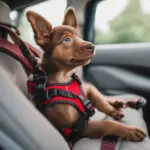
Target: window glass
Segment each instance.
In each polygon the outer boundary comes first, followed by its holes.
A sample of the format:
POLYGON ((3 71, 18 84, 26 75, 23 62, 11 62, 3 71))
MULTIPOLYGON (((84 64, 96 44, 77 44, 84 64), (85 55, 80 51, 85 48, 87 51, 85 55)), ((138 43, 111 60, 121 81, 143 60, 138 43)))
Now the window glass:
POLYGON ((95 43, 98 44, 110 44, 127 43, 148 42, 150 42, 150 1, 148 0, 105 0, 103 1, 98 3, 96 11, 95 22, 95 43))

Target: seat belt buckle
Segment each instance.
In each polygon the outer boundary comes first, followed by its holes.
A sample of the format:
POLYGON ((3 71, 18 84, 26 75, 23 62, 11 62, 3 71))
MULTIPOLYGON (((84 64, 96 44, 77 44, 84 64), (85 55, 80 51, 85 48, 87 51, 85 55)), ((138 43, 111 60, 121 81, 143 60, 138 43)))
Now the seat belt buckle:
POLYGON ((106 136, 104 137, 103 137, 101 146, 101 150, 115 150, 116 145, 117 141, 118 138, 115 136, 106 136))

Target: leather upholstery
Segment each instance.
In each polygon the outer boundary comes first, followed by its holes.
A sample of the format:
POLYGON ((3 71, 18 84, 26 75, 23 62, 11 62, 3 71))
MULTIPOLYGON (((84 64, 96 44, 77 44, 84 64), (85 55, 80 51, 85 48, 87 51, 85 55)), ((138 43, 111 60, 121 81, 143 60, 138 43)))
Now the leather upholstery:
POLYGON ((10 149, 6 149, 7 148, 9 144, 11 144, 15 147, 20 147, 21 149, 28 150, 55 150, 53 149, 60 150, 69 150, 69 148, 67 144, 63 138, 48 121, 47 121, 25 97, 13 82, 12 82, 7 73, 4 69, 0 67, 0 121, 0 141, 6 141, 0 144, 0 145, 7 150, 11 150, 10 149), (1 133, 3 133, 4 137, 1 133), (13 144, 11 143, 14 142, 13 144))
POLYGON ((10 22, 9 14, 10 10, 9 6, 2 1, 0 1, 0 11, 1 13, 0 18, 0 22, 7 23, 9 24, 10 22), (3 13, 2 14, 2 12, 3 12, 3 13))
MULTIPOLYGON (((134 109, 128 108, 127 108, 123 110, 125 116, 121 121, 122 123, 139 127, 143 128, 146 132, 148 134, 146 125, 144 120, 142 116, 142 111, 141 109, 138 111, 134 109)), ((150 150, 150 141, 149 137, 147 137, 141 142, 132 142, 119 140, 117 143, 116 149, 114 150, 150 150)), ((86 138, 82 139, 75 144, 73 150, 99 150, 101 145, 101 139, 93 139, 86 138)), ((113 118, 109 118, 111 117, 106 118, 105 114, 102 113, 97 111, 95 116, 92 118, 93 120, 102 119, 106 119, 108 120, 113 118)), ((115 97, 120 97, 122 99, 126 100, 130 98, 136 98, 137 96, 138 95, 128 94, 130 95, 125 95, 117 96, 115 97)))

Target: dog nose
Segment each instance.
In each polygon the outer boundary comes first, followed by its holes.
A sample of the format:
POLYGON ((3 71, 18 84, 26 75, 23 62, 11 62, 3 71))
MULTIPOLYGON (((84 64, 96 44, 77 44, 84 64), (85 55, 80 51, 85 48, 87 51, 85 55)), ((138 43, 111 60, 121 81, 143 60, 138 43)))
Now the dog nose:
POLYGON ((89 52, 93 53, 95 48, 94 44, 93 44, 89 42, 85 45, 85 50, 86 48, 89 52))

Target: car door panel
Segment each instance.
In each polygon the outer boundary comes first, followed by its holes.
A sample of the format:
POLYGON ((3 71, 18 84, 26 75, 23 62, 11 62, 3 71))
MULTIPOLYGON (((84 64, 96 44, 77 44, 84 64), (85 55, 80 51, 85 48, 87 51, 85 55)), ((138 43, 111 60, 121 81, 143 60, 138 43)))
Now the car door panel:
POLYGON ((126 44, 110 45, 106 45, 96 46, 96 54, 93 58, 90 64, 84 67, 84 75, 85 79, 95 85, 100 91, 106 95, 110 95, 131 94, 135 94, 143 96, 147 101, 148 102, 143 111, 144 115, 144 118, 149 129, 149 135, 150 133, 150 120, 149 116, 150 104, 150 44, 147 44, 143 43, 141 44, 126 44))
POLYGON ((96 54, 92 60, 91 65, 101 64, 108 65, 118 65, 131 66, 146 67, 150 68, 150 44, 115 44, 113 45, 108 45, 96 46, 96 54))
POLYGON ((137 92, 150 92, 150 78, 147 77, 131 71, 120 67, 106 66, 92 66, 94 67, 90 67, 87 72, 88 76, 87 77, 89 81, 94 83, 97 87, 98 89, 103 91, 108 90, 125 91, 129 91, 128 92, 133 90, 137 92))
POLYGON ((85 78, 96 86, 98 89, 103 91, 104 93, 109 94, 109 93, 105 92, 109 90, 124 92, 126 93, 133 92, 141 94, 144 96, 145 94, 150 93, 150 44, 148 44, 144 46, 144 44, 120 44, 116 45, 98 46, 96 48, 96 54, 93 58, 90 64, 84 68, 85 74, 85 78))

